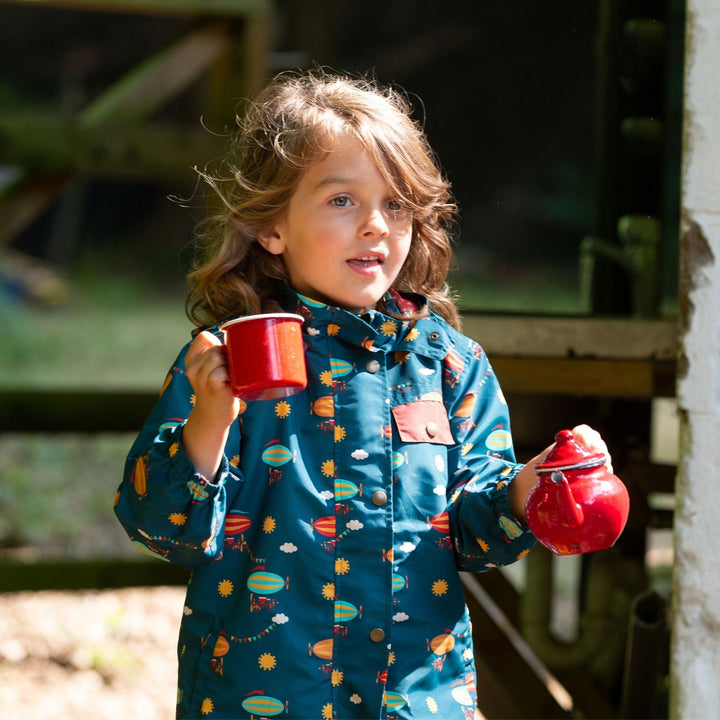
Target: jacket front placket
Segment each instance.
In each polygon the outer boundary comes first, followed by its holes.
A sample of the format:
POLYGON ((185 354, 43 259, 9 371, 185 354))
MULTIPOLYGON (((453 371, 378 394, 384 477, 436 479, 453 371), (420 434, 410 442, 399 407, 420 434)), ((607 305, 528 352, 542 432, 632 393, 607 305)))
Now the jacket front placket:
POLYGON ((392 639, 392 581, 393 510, 392 429, 389 387, 389 358, 398 338, 389 329, 402 326, 376 313, 364 319, 341 311, 329 318, 328 353, 333 380, 332 388, 335 438, 333 463, 334 469, 336 534, 334 546, 335 617, 332 666, 335 678, 341 681, 333 692, 333 717, 383 717, 385 682, 392 639))

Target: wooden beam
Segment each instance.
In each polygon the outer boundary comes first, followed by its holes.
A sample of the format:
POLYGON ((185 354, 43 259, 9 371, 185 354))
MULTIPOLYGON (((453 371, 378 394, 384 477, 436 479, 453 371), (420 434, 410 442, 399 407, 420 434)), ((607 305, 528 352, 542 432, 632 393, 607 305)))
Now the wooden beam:
POLYGON ((30 8, 42 8, 127 14, 139 14, 169 16, 198 16, 241 17, 263 15, 269 12, 271 3, 267 0, 0 0, 0 4, 24 6, 30 8))
POLYGON ((149 414, 157 399, 157 392, 117 392, 58 390, 29 390, 0 388, 0 432, 53 432, 57 433, 86 432, 90 433, 113 432, 137 432, 149 414))
POLYGON ((593 359, 567 359, 532 357, 514 358, 489 356, 505 393, 565 395, 626 398, 674 397, 675 364, 671 361, 657 363, 650 361, 593 359))
MULTIPOLYGON (((190 178, 192 166, 202 166, 208 159, 217 155, 225 145, 225 140, 201 128, 198 121, 196 130, 163 124, 134 126, 120 125, 82 127, 78 120, 69 120, 47 115, 6 114, 0 115, 0 163, 22 166, 26 177, 31 173, 35 177, 46 175, 77 175, 126 179, 171 179, 175 181, 184 173, 190 178)), ((53 192, 61 189, 64 183, 57 180, 52 187, 53 192)))
POLYGON ((551 316, 505 315, 498 314, 466 313, 463 317, 463 328, 465 333, 479 342, 489 356, 523 356, 557 358, 596 358, 638 360, 674 360, 677 354, 678 340, 677 321, 673 319, 639 320, 624 317, 551 316))
POLYGON ((0 593, 45 590, 76 590, 136 587, 166 585, 185 585, 189 579, 190 571, 176 565, 156 560, 122 560, 115 558, 92 560, 80 560, 61 558, 55 558, 34 562, 24 562, 9 560, 0 560, 0 593))
POLYGON ((82 125, 89 127, 109 122, 138 122, 145 119, 186 88, 206 71, 230 45, 230 38, 225 27, 220 23, 194 29, 171 46, 162 49, 123 77, 79 113, 79 119, 82 125))

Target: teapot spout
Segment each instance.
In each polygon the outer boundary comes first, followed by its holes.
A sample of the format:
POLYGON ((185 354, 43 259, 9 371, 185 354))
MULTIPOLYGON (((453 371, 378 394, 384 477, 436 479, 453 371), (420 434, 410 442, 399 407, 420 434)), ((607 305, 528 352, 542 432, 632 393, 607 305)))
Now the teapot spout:
POLYGON ((570 485, 562 472, 557 471, 550 474, 555 487, 555 495, 562 524, 570 528, 576 528, 582 525, 584 521, 584 515, 582 507, 575 500, 570 485))

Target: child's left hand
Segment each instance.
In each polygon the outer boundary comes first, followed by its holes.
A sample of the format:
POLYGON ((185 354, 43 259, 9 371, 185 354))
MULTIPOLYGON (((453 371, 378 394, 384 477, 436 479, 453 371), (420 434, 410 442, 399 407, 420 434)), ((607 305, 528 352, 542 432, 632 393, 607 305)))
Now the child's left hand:
POLYGON ((599 432, 585 424, 581 424, 572 429, 574 439, 584 445, 591 450, 599 453, 602 452, 606 457, 605 466, 609 472, 613 472, 612 461, 609 451, 606 444, 602 438, 599 432))
MULTIPOLYGON (((534 469, 536 465, 543 463, 554 446, 554 443, 526 463, 510 485, 508 492, 508 499, 512 511, 517 519, 524 521, 525 517, 525 504, 528 496, 536 484, 538 479, 534 469)), ((609 472, 613 472, 611 457, 606 444, 599 433, 587 425, 583 424, 572 428, 574 439, 594 452, 603 453, 606 459, 605 465, 609 472)))

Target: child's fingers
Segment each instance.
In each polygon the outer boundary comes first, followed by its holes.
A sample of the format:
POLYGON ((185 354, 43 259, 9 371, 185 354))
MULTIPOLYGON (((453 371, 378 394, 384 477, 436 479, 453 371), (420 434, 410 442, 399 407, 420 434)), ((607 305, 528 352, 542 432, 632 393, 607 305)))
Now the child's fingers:
POLYGON ((189 359, 191 361, 204 352, 212 347, 218 347, 222 346, 222 342, 212 332, 204 331, 198 334, 192 342, 186 355, 186 363, 189 359))
POLYGON ((227 386, 229 380, 225 353, 223 344, 216 336, 209 332, 205 331, 198 334, 189 347, 185 360, 188 377, 196 392, 200 391, 204 386, 214 390, 223 389, 227 386))
POLYGON ((572 431, 575 439, 590 449, 596 452, 602 452, 606 458, 606 466, 611 473, 612 471, 612 460, 607 446, 600 433, 587 425, 584 424, 574 427, 572 431))

